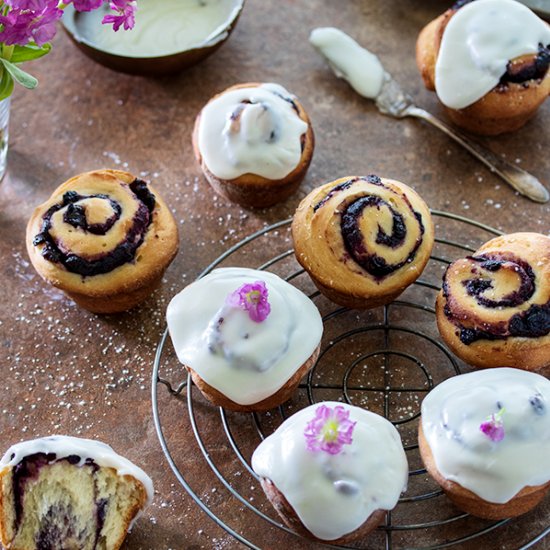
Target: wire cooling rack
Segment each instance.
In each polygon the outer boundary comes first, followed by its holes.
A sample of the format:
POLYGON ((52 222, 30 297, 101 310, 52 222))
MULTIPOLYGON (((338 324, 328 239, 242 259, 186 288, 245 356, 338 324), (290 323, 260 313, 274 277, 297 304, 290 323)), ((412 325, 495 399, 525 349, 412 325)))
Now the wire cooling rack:
POLYGON ((422 399, 438 382, 469 369, 441 344, 436 328, 434 304, 444 270, 454 259, 473 253, 484 241, 502 233, 486 225, 446 212, 432 211, 438 237, 432 255, 423 275, 393 303, 373 310, 359 311, 338 307, 320 295, 294 257, 288 219, 252 234, 225 252, 202 272, 201 277, 218 267, 240 266, 272 271, 296 285, 313 299, 323 315, 324 332, 319 359, 290 401, 268 413, 245 414, 229 412, 211 405, 204 399, 178 361, 165 331, 157 348, 152 379, 152 403, 155 426, 163 451, 178 480, 195 502, 212 520, 245 546, 255 549, 271 548, 275 545, 290 548, 313 548, 312 544, 296 535, 283 525, 263 494, 257 477, 250 467, 251 455, 261 440, 274 431, 283 420, 304 406, 324 400, 339 400, 369 409, 388 418, 400 432, 410 466, 408 488, 393 511, 387 513, 385 523, 365 539, 349 546, 320 545, 330 548, 383 548, 387 550, 402 548, 530 548, 550 534, 548 501, 533 512, 515 520, 490 521, 478 519, 458 511, 426 473, 419 456, 416 436, 422 399), (188 479, 186 472, 192 462, 194 478, 188 479))

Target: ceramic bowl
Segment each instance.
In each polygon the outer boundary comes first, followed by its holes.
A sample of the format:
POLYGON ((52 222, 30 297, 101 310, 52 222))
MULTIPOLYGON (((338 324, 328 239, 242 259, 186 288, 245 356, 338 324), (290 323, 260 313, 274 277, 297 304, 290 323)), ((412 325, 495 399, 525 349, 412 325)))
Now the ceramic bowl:
MULTIPOLYGON (((113 53, 99 48, 79 32, 79 18, 88 16, 87 14, 77 12, 71 3, 66 7, 62 19, 63 27, 76 46, 89 57, 95 61, 113 70, 125 73, 152 76, 161 76, 179 72, 197 63, 213 53, 227 40, 234 28, 242 11, 245 0, 238 0, 227 21, 213 35, 209 37, 207 42, 167 55, 143 56, 127 56, 113 53)), ((133 32, 121 30, 117 32, 133 32)))

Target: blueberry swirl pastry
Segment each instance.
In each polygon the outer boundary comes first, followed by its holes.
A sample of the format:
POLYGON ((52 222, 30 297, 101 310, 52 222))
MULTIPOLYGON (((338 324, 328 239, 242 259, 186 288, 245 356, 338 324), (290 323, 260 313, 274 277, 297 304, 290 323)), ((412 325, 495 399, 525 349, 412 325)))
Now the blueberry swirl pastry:
POLYGON ((442 289, 437 299, 436 310, 438 326, 442 337, 450 348, 465 362, 479 367, 508 366, 529 370, 541 370, 550 366, 550 237, 535 233, 516 233, 495 238, 486 243, 470 257, 460 259, 451 264, 444 275, 442 289))
POLYGON ((472 132, 485 135, 493 135, 516 130, 525 124, 534 114, 550 93, 550 26, 526 7, 515 0, 459 0, 448 10, 425 26, 417 40, 416 55, 417 63, 426 87, 436 92, 448 115, 454 123, 472 132))
POLYGON ((175 256, 178 246, 177 226, 169 210, 152 186, 126 172, 111 170, 100 170, 75 176, 56 189, 48 201, 36 208, 27 226, 27 249, 34 267, 46 281, 61 289, 82 307, 97 313, 112 313, 129 309, 145 299, 159 283, 165 270, 175 256))
POLYGON ((244 206, 253 207, 263 207, 270 206, 285 199, 294 193, 305 175, 311 161, 314 145, 314 136, 309 117, 297 98, 280 85, 271 83, 247 83, 233 86, 213 97, 201 111, 196 120, 193 137, 194 152, 206 178, 216 192, 244 206))
POLYGON ((0 536, 3 547, 14 550, 117 550, 121 546, 132 523, 153 497, 153 483, 146 473, 127 459, 115 453, 111 447, 97 441, 64 436, 51 436, 15 444, 6 453, 0 461, 0 536))
POLYGON ((316 188, 303 200, 296 211, 292 225, 292 232, 297 260, 309 274, 321 292, 336 303, 351 308, 370 308, 391 302, 419 277, 429 258, 434 242, 433 225, 428 207, 416 192, 403 183, 373 175, 365 177, 345 177, 316 188))

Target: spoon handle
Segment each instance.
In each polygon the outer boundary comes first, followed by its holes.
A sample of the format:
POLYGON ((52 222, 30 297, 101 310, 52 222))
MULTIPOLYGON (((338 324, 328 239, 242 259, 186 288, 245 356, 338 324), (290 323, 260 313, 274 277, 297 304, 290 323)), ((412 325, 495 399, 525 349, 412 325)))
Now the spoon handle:
POLYGON ((510 164, 487 149, 476 143, 458 131, 452 128, 425 110, 411 105, 403 114, 423 119, 439 129, 461 145, 473 155, 481 161, 493 172, 497 174, 518 192, 523 195, 536 202, 543 203, 547 202, 550 198, 549 192, 537 178, 524 170, 514 165, 510 164))

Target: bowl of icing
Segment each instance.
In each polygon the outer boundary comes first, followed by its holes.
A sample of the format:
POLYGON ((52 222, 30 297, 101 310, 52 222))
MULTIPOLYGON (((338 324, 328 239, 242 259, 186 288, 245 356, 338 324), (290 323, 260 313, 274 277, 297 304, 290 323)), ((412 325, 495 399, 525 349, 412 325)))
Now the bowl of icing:
POLYGON ((227 39, 235 26, 244 5, 244 0, 139 0, 135 25, 132 30, 114 32, 111 26, 101 24, 102 17, 108 13, 108 2, 104 4, 101 8, 91 12, 77 12, 71 3, 65 9, 62 20, 63 25, 69 36, 79 49, 92 59, 114 70, 131 74, 152 75, 164 75, 178 72, 200 61, 217 50, 227 39))

